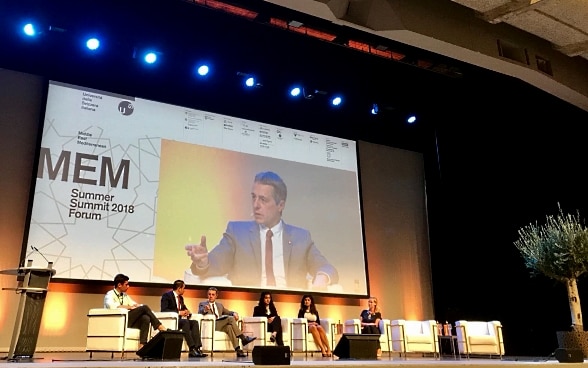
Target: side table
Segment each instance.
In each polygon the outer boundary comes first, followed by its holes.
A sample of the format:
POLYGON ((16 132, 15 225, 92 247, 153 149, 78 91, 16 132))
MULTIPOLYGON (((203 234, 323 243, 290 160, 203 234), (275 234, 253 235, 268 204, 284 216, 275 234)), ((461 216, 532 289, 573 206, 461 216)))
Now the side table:
POLYGON ((457 336, 453 335, 438 335, 439 351, 439 355, 440 357, 444 355, 450 355, 445 353, 444 352, 443 346, 445 345, 449 345, 449 350, 454 359, 458 357, 457 356, 456 352, 457 350, 456 346, 457 342, 457 336))

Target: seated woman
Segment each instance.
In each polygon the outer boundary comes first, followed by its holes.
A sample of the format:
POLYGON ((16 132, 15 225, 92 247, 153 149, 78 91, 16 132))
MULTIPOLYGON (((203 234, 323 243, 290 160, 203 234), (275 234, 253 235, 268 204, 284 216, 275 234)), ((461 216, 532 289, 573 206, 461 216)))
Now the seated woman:
POLYGON ((316 308, 313 297, 310 295, 303 295, 301 302, 301 306, 298 314, 298 318, 307 318, 309 331, 312 335, 315 343, 320 349, 323 357, 331 357, 332 355, 327 336, 325 331, 321 325, 320 322, 319 314, 316 308))
POLYGON ((270 341, 275 343, 279 346, 284 346, 282 330, 281 320, 273 301, 270 291, 266 291, 261 293, 258 305, 254 307, 253 314, 254 317, 267 317, 268 321, 267 331, 271 332, 270 341))
MULTIPOLYGON (((382 319, 380 306, 378 305, 378 301, 376 297, 370 297, 368 300, 368 309, 364 310, 360 313, 361 327, 361 334, 381 334, 379 327, 380 320, 382 319)), ((377 356, 381 356, 381 348, 378 348, 377 352, 377 356)))

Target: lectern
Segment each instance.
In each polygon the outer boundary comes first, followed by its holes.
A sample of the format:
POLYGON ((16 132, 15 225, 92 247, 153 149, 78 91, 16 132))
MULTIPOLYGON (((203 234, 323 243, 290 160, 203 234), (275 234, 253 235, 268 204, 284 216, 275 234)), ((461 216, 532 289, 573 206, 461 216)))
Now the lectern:
POLYGON ((41 268, 33 267, 32 260, 28 260, 27 265, 16 269, 1 270, 0 274, 17 275, 17 287, 13 288, 3 288, 3 290, 12 290, 17 292, 20 296, 18 309, 9 352, 7 360, 23 360, 32 359, 36 346, 49 282, 51 278, 57 272, 52 267, 54 263, 48 262, 47 268, 41 268))

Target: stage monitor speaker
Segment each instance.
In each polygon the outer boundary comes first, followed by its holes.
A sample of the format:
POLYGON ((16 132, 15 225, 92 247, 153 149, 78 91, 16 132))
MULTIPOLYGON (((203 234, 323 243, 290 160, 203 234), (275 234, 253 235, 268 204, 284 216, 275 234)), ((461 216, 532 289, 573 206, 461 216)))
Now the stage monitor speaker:
POLYGON ((291 355, 291 351, 289 346, 255 346, 252 351, 253 364, 258 365, 290 365, 291 355))
POLYGON ((184 334, 182 331, 161 331, 150 340, 140 349, 135 353, 144 359, 163 360, 179 360, 181 356, 182 344, 183 344, 184 334))
POLYGON ((579 363, 584 361, 583 354, 582 350, 576 349, 569 349, 559 348, 555 350, 555 356, 557 360, 561 363, 579 363))
POLYGON ((377 351, 380 346, 380 334, 349 334, 347 333, 342 335, 333 353, 336 356, 340 359, 377 359, 377 351))

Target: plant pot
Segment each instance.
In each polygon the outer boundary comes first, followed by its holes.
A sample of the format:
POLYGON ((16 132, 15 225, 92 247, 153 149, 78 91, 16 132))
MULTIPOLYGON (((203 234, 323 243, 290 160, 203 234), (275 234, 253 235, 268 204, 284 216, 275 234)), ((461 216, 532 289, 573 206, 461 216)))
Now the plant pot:
POLYGON ((556 331, 558 343, 559 348, 581 350, 583 354, 584 358, 588 358, 588 331, 556 331))

